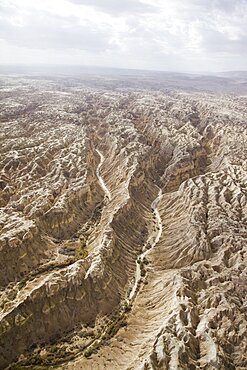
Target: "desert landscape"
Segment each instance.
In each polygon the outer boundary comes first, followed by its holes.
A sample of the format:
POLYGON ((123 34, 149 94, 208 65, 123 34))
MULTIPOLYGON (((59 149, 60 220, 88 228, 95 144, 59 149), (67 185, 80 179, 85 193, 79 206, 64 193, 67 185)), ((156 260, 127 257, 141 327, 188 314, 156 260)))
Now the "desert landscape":
POLYGON ((247 77, 246 73, 225 73, 207 76, 156 72, 116 71, 112 70, 66 73, 50 71, 40 72, 20 69, 17 74, 10 70, 0 70, 0 138, 1 142, 0 179, 0 369, 121 370, 179 370, 214 369, 243 370, 247 368, 247 255, 247 77))

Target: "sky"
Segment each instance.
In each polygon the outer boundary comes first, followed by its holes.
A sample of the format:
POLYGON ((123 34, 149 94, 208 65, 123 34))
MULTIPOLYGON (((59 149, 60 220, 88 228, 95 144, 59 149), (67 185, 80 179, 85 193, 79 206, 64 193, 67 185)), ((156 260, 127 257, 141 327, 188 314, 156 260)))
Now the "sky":
POLYGON ((184 72, 210 72, 240 70, 247 70, 247 0, 0 0, 0 64, 60 64, 158 70, 184 72))

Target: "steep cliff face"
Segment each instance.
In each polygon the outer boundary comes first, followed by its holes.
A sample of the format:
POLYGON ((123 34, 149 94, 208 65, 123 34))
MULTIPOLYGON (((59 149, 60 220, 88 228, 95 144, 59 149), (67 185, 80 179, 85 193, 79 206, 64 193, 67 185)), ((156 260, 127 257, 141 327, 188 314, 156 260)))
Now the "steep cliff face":
POLYGON ((13 89, 3 100, 5 108, 1 117, 1 187, 0 310, 0 368, 15 368, 60 366, 64 369, 233 369, 246 367, 246 239, 246 192, 246 102, 245 98, 204 94, 118 91, 91 89, 87 87, 67 87, 63 93, 47 81, 46 93, 42 92, 43 87, 35 91, 32 80, 21 95, 19 89, 13 89))

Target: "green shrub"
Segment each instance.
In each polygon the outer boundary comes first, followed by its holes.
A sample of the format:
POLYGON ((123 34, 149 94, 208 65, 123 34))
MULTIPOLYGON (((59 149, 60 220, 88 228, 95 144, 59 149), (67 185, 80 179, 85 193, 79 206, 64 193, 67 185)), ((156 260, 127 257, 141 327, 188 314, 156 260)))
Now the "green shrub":
POLYGON ((84 353, 84 355, 87 359, 88 358, 92 355, 93 351, 93 349, 92 348, 88 348, 84 353))

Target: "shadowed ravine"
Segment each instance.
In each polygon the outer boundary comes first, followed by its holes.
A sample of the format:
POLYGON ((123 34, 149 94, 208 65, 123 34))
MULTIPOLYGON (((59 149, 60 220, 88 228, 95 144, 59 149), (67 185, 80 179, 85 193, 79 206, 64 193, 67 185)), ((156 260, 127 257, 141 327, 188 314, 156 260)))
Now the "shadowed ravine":
POLYGON ((132 303, 133 299, 138 292, 138 286, 141 282, 141 277, 145 274, 144 267, 147 260, 147 256, 151 249, 155 247, 159 240, 162 232, 162 225, 159 213, 157 209, 157 205, 162 195, 162 192, 160 188, 158 197, 152 202, 151 207, 152 212, 154 216, 153 219, 154 226, 154 230, 152 229, 146 243, 143 248, 142 253, 137 257, 136 264, 136 270, 134 278, 134 283, 132 288, 127 298, 128 304, 132 303))

